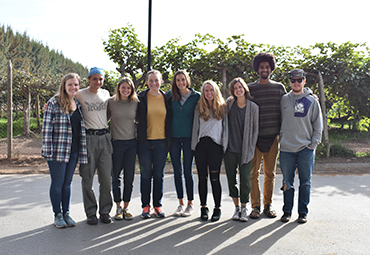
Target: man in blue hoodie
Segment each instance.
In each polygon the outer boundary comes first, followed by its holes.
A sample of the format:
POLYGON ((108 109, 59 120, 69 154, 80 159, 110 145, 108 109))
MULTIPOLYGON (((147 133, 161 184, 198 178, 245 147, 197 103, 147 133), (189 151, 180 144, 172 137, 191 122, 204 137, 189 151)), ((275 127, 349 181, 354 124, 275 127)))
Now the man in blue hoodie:
POLYGON ((282 97, 281 102, 281 107, 282 121, 280 137, 280 165, 283 176, 283 186, 284 198, 283 215, 280 221, 287 222, 290 220, 293 206, 294 194, 294 180, 296 168, 298 169, 299 181, 298 211, 299 215, 298 222, 303 223, 307 222, 308 205, 310 200, 311 178, 314 166, 315 150, 317 146, 321 141, 323 125, 321 109, 318 101, 309 88, 305 88, 306 79, 306 75, 304 71, 300 69, 295 69, 289 72, 291 91, 282 97))

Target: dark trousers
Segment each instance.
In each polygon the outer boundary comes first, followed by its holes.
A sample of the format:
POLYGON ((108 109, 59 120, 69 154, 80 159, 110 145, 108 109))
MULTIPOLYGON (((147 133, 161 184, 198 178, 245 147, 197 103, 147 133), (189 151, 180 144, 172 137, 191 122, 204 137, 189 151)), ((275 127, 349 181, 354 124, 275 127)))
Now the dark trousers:
POLYGON ((220 169, 222 161, 223 155, 223 151, 222 146, 217 144, 209 137, 202 137, 196 147, 195 152, 195 156, 199 182, 198 186, 201 206, 205 206, 207 203, 207 195, 208 191, 207 187, 208 183, 208 174, 210 178, 215 207, 221 207, 221 194, 220 173, 220 169))
POLYGON ((118 203, 122 201, 126 202, 130 202, 132 193, 134 176, 135 170, 136 154, 137 150, 137 142, 135 138, 131 140, 116 140, 112 142, 113 150, 112 160, 113 164, 112 179, 112 190, 114 202, 118 203), (121 184, 123 178, 123 195, 122 193, 121 184))

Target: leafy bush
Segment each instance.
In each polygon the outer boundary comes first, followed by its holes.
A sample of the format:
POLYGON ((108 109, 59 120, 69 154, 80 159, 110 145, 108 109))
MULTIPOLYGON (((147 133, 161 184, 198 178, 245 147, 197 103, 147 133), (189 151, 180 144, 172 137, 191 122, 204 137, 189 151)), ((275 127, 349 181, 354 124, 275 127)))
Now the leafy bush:
MULTIPOLYGON (((23 119, 24 118, 13 121, 13 135, 14 137, 19 136, 23 134, 23 119)), ((7 136, 7 120, 6 118, 2 118, 1 120, 0 118, 0 138, 6 138, 7 136)), ((37 119, 35 118, 31 118, 30 125, 30 130, 33 131, 37 130, 37 119)))
MULTIPOLYGON (((356 153, 352 150, 345 147, 339 144, 332 144, 330 147, 330 157, 356 157, 356 153)), ((322 143, 317 147, 316 152, 316 156, 321 157, 326 157, 327 150, 325 146, 322 143)))

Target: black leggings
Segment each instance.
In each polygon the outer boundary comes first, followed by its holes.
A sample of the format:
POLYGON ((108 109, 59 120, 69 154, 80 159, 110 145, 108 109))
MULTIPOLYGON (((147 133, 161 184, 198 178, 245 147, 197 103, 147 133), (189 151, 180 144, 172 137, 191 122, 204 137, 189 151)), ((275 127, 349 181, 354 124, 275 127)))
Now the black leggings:
POLYGON ((195 157, 198 175, 199 181, 198 187, 201 204, 201 206, 207 206, 207 195, 208 191, 207 188, 208 184, 207 182, 209 173, 210 178, 215 207, 221 207, 221 194, 220 173, 220 169, 222 161, 223 155, 223 151, 222 146, 217 144, 209 137, 202 137, 196 147, 195 152, 195 157))

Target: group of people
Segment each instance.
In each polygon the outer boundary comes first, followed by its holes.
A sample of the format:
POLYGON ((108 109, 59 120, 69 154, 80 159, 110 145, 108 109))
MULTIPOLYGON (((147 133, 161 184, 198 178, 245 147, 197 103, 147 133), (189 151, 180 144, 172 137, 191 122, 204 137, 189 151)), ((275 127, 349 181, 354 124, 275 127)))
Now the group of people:
POLYGON ((194 211, 194 191, 193 162, 195 157, 198 179, 198 190, 200 201, 200 218, 205 221, 209 219, 209 210, 207 206, 208 178, 211 184, 214 206, 211 221, 218 221, 221 216, 221 191, 220 175, 222 160, 225 166, 230 196, 235 206, 232 220, 248 221, 247 205, 250 196, 252 210, 248 217, 256 219, 261 215, 261 192, 259 178, 262 165, 264 175, 263 194, 263 213, 268 217, 274 218, 278 215, 272 207, 272 200, 276 171, 276 163, 280 146, 280 165, 283 175, 284 206, 281 221, 289 222, 292 212, 294 193, 294 177, 297 168, 300 181, 298 205, 299 223, 307 222, 307 216, 315 149, 321 140, 322 118, 319 104, 309 88, 305 88, 306 74, 302 69, 292 70, 289 75, 292 90, 288 94, 283 84, 269 79, 277 63, 273 54, 261 52, 253 60, 253 67, 260 77, 257 81, 247 85, 241 77, 233 79, 229 85, 230 97, 225 101, 217 84, 209 79, 202 84, 200 93, 191 88, 191 79, 184 69, 176 72, 171 83, 171 90, 165 93, 160 88, 163 81, 160 71, 152 70, 147 73, 147 89, 137 94, 131 78, 125 77, 118 82, 115 96, 110 97, 109 92, 102 88, 104 80, 104 69, 93 67, 88 74, 89 87, 80 90, 80 77, 76 74, 68 74, 63 79, 58 93, 48 101, 44 114, 42 133, 43 137, 42 155, 48 162, 51 177, 50 198, 54 214, 54 224, 59 228, 76 225, 70 215, 71 185, 75 168, 79 162, 79 173, 82 179, 83 202, 88 225, 98 225, 97 212, 102 223, 111 223, 110 212, 114 201, 116 205, 115 220, 134 218, 129 209, 137 154, 140 168, 141 218, 150 218, 152 209, 157 217, 165 217, 162 206, 164 170, 168 152, 173 166, 175 188, 179 204, 174 212, 174 216, 190 216, 194 211), (98 175, 99 187, 99 204, 92 188, 95 171, 98 175))

